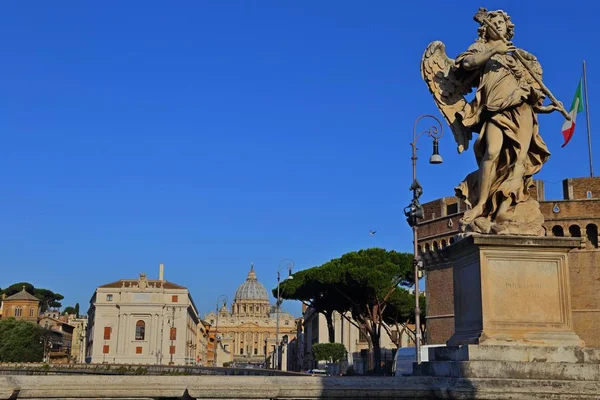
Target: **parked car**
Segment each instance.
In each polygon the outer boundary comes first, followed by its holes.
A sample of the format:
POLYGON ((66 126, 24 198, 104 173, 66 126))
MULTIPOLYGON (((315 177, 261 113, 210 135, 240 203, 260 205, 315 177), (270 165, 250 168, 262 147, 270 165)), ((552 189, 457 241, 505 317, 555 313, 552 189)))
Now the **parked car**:
POLYGON ((313 369, 306 371, 313 376, 329 376, 327 370, 319 369, 313 369))
POLYGON ((416 347, 405 347, 403 348, 399 348, 394 356, 394 360, 392 366, 392 374, 395 376, 409 375, 412 374, 413 369, 413 364, 416 360, 416 347))

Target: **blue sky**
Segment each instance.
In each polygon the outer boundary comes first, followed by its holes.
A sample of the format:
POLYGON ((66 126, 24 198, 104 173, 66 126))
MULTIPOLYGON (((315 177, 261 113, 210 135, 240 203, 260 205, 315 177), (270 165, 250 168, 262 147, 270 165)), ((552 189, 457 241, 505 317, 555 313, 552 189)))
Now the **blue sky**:
MULTIPOLYGON (((480 6, 508 11, 516 25, 515 45, 536 54, 543 66, 545 83, 567 106, 571 103, 581 71, 581 60, 587 59, 592 128, 600 126, 598 38, 599 2, 578 0, 569 2, 501 1, 445 1, 411 2, 389 1, 220 1, 1 2, 0 9, 0 200, 0 288, 21 280, 65 294, 64 306, 79 302, 84 310, 97 285, 145 273, 156 279, 160 262, 166 263, 166 279, 188 286, 202 315, 214 307, 218 295, 232 296, 254 262, 259 279, 269 288, 274 287, 280 259, 293 258, 297 270, 319 265, 348 251, 374 246, 410 252, 412 236, 401 211, 410 201, 412 122, 422 113, 439 114, 419 73, 422 50, 433 40, 445 41, 450 58, 467 48, 477 36, 472 16, 480 6)), ((553 155, 537 177, 546 180, 547 198, 561 198, 561 179, 588 175, 587 140, 582 118, 570 144, 562 149, 560 114, 540 117, 541 133, 553 155)), ((458 155, 449 129, 440 142, 443 166, 426 165, 431 145, 424 137, 420 143, 419 178, 424 188, 424 201, 453 194, 453 186, 476 167, 472 152, 458 155)), ((300 306, 286 302, 287 308, 298 316, 300 306)), ((600 137, 592 136, 595 151, 600 145, 600 137)))

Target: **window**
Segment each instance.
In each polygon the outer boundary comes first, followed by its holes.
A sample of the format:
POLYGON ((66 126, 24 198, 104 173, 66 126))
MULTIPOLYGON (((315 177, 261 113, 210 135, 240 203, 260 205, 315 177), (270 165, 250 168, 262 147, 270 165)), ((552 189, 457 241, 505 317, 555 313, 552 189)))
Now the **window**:
POLYGON ((289 325, 289 320, 285 320, 285 325, 289 325))
POLYGON ((141 320, 140 320, 136 322, 135 339, 136 340, 145 340, 145 322, 141 320))
POLYGON ((104 329, 104 340, 110 340, 111 336, 111 331, 112 331, 111 327, 107 326, 104 329))
POLYGON ((176 340, 177 328, 173 327, 174 328, 170 328, 170 340, 176 340))
POLYGON ((577 225, 571 225, 569 228, 569 232, 571 237, 581 237, 581 228, 577 225))
POLYGON ((113 301, 113 295, 111 294, 107 294, 106 297, 106 301, 109 302, 113 301))
POLYGON ((553 236, 558 237, 562 237, 564 236, 564 232, 562 227, 558 225, 557 225, 552 228, 552 230, 553 236))
POLYGON ((136 354, 142 354, 142 348, 143 347, 140 346, 136 347, 136 354))
POLYGON ((214 325, 214 321, 215 323, 214 319, 211 319, 210 322, 211 325, 214 325))
POLYGON ((241 344, 242 346, 240 349, 240 355, 243 355, 244 354, 243 343, 241 344))
POLYGON ((15 317, 19 317, 22 316, 22 308, 20 307, 16 307, 14 313, 15 317))
POLYGON ((598 248, 599 245, 598 240, 598 229, 597 225, 593 224, 588 224, 586 227, 586 235, 588 240, 592 247, 597 248, 598 248))
POLYGON ((109 345, 104 345, 103 348, 103 354, 108 354, 109 352, 109 345))
POLYGON ((454 203, 456 204, 447 205, 446 207, 447 215, 452 215, 458 213, 458 203, 454 203))
POLYGON ((32 306, 29 310, 29 316, 32 317, 34 316, 34 309, 32 306))
POLYGON ((592 193, 591 191, 587 191, 586 196, 589 200, 590 199, 592 198, 592 193))
POLYGON ((176 346, 170 346, 169 353, 170 354, 175 354, 176 350, 176 346))
POLYGON ((254 348, 254 355, 257 355, 258 353, 258 349, 256 348, 254 348))
POLYGON ((177 303, 178 301, 178 295, 172 295, 172 302, 177 303))
POLYGON ((367 332, 365 328, 363 327, 361 327, 359 333, 359 342, 364 343, 368 341, 367 336, 367 332))

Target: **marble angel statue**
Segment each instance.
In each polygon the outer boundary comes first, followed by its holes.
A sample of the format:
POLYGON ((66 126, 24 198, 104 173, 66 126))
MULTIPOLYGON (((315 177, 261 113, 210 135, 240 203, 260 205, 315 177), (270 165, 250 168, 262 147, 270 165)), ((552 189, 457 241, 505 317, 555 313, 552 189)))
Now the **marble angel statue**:
POLYGON ((535 199, 531 198, 529 190, 533 185, 533 177, 551 155, 539 132, 537 113, 549 113, 556 110, 566 114, 561 103, 556 100, 541 81, 542 68, 535 56, 514 46, 510 41, 514 34, 514 25, 506 12, 500 10, 489 12, 481 8, 475 18, 480 23, 478 37, 470 47, 453 60, 446 55, 444 43, 438 41, 432 42, 427 48, 422 58, 421 73, 438 107, 452 129, 460 153, 468 149, 474 133, 479 133, 472 146, 479 169, 471 173, 455 188, 457 196, 470 206, 461 220, 461 232, 530 235, 543 235, 543 216, 535 199), (463 97, 476 88, 473 100, 469 102, 463 97), (545 107, 543 102, 547 95, 554 103, 545 107))

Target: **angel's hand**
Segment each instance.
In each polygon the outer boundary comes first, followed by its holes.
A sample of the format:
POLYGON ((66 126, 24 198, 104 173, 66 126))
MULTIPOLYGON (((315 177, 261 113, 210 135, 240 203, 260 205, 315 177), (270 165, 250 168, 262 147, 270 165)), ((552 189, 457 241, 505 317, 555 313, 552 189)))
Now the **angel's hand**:
POLYGON ((564 109, 564 104, 560 101, 558 101, 557 104, 553 104, 554 110, 552 111, 561 111, 559 110, 564 109))
POLYGON ((510 52, 514 52, 518 49, 511 43, 513 42, 500 42, 499 44, 494 47, 494 52, 497 54, 505 54, 510 52))
POLYGON ((550 113, 554 111, 560 111, 561 107, 563 107, 562 101, 558 103, 560 104, 550 104, 546 106, 542 105, 534 106, 534 111, 538 113, 546 114, 550 113))

